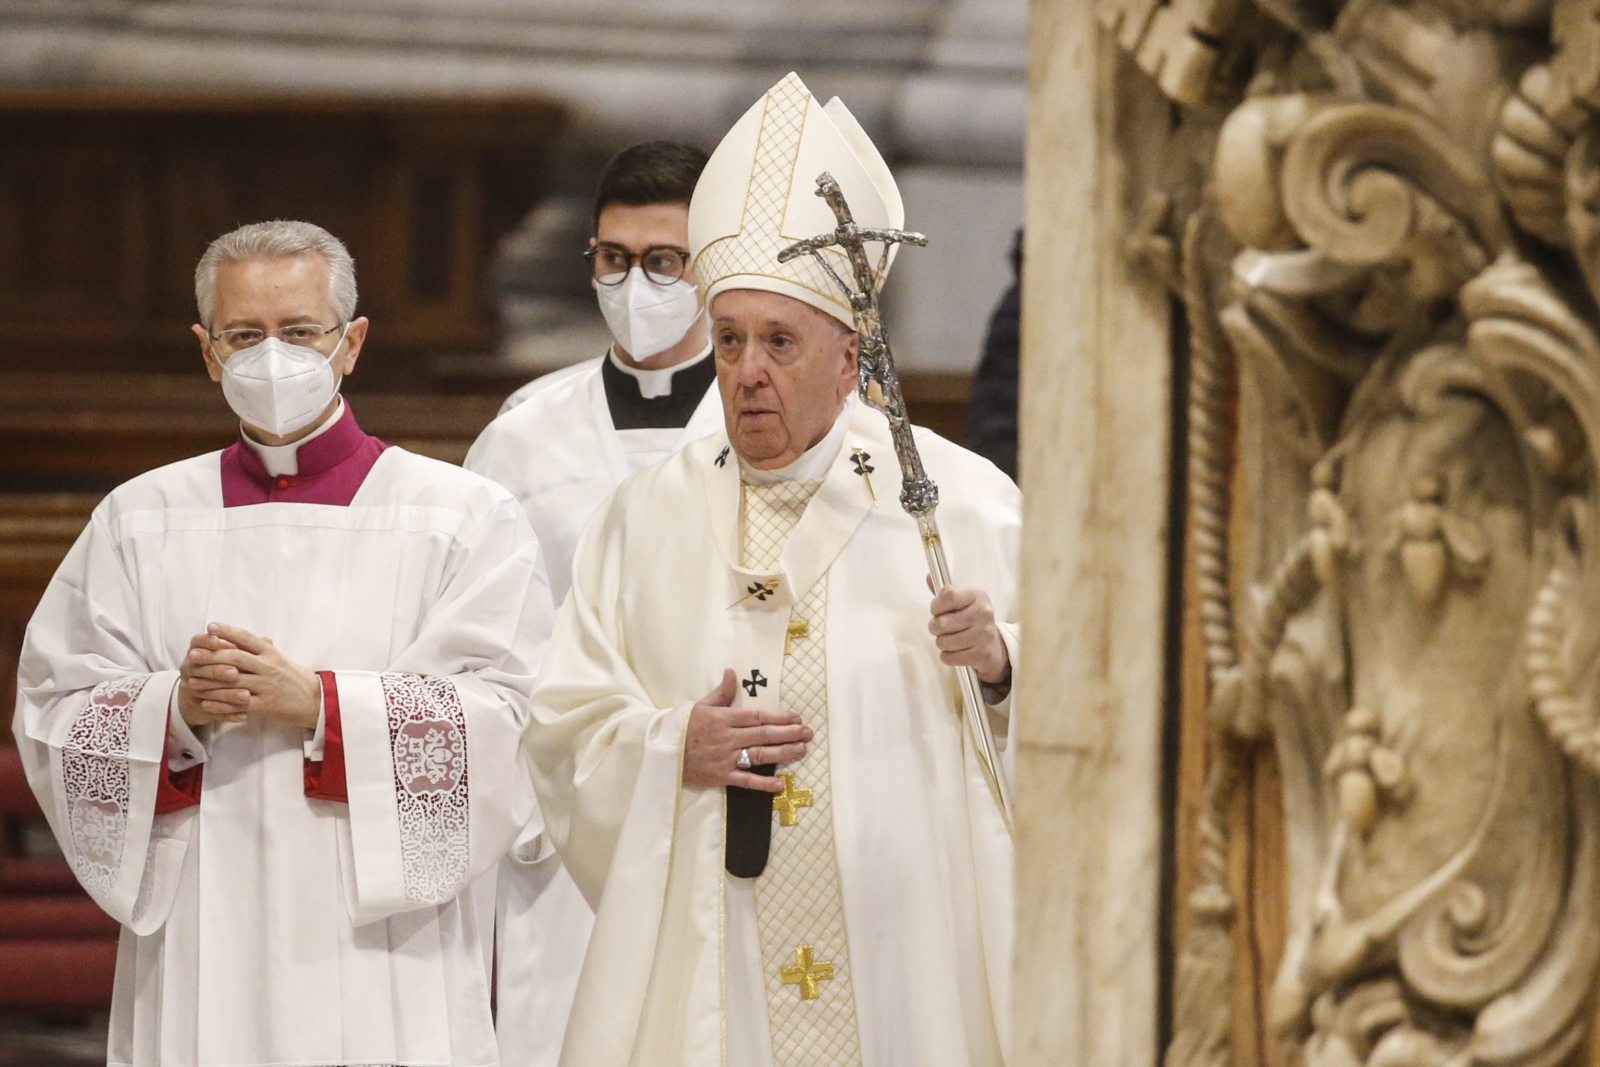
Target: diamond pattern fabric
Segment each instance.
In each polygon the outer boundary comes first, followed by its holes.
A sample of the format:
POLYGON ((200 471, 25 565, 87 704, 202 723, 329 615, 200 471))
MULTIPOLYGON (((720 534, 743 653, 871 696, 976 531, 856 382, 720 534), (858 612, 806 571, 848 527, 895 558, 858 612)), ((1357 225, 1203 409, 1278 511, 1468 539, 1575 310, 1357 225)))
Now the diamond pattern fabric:
POLYGON ((743 564, 748 570, 775 571, 779 568, 784 547, 822 481, 787 481, 764 485, 742 485, 742 530, 741 537, 743 564))
MULTIPOLYGON (((781 266, 776 259, 777 252, 792 241, 781 238, 789 196, 799 158, 808 105, 812 96, 797 79, 784 79, 768 94, 751 178, 747 190, 740 233, 708 244, 696 257, 695 270, 703 285, 734 274, 770 274, 802 285, 843 308, 844 300, 836 284, 814 258, 806 255, 781 266)), ((823 253, 834 261, 834 269, 844 277, 851 277, 847 258, 831 248, 823 253)), ((804 178, 808 185, 815 181, 815 174, 804 178)), ((808 233, 794 238, 814 236, 808 233)))
MULTIPOLYGON (((766 979, 774 1067, 858 1067, 860 1047, 853 996, 850 961, 834 841, 829 773, 825 645, 827 578, 826 573, 792 608, 779 704, 798 713, 815 732, 805 758, 784 769, 794 775, 793 789, 811 790, 811 806, 798 809, 796 826, 774 825, 767 869, 755 881, 754 892, 763 966, 766 979), (784 981, 784 967, 795 967, 798 951, 809 947, 816 965, 831 964, 832 975, 815 983, 816 999, 804 999, 802 983, 784 981)), ((821 480, 743 487, 742 548, 744 567, 759 570, 777 570, 785 545, 821 480)))

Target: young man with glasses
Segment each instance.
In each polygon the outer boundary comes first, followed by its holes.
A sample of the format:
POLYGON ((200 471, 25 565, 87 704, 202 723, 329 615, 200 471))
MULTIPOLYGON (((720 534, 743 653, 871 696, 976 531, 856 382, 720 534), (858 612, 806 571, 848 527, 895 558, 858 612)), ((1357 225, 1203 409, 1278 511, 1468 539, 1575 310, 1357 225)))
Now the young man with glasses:
POLYGON ((490 1012, 488 956, 494 868, 534 809, 519 746, 529 694, 554 613, 535 538, 514 498, 489 480, 367 436, 338 390, 361 356, 368 320, 357 316, 354 265, 342 242, 310 223, 280 221, 248 225, 213 241, 195 271, 202 358, 241 422, 235 445, 148 472, 108 494, 46 591, 23 642, 14 732, 32 785, 77 876, 96 901, 122 924, 107 1062, 132 1067, 262 1067, 312 1064, 476 1067, 499 1062, 490 1012))
MULTIPOLYGON (((570 585, 570 565, 580 532, 593 511, 622 481, 723 425, 708 327, 688 257, 688 205, 707 157, 698 148, 669 141, 650 141, 623 150, 605 166, 599 181, 594 212, 595 233, 583 255, 614 343, 605 354, 536 380, 513 397, 508 409, 485 430, 468 455, 466 467, 499 481, 521 502, 537 534, 557 605, 570 585)), ((498 900, 497 1025, 503 1062, 531 1067, 555 1067, 593 919, 591 909, 549 846, 541 819, 534 819, 502 865, 498 900)))

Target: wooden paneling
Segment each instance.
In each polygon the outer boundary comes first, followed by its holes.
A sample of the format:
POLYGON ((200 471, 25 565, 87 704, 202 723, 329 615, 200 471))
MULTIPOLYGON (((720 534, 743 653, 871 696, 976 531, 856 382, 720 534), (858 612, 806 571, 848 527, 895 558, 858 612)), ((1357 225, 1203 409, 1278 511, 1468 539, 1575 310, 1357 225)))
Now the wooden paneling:
MULTIPOLYGON (((237 438, 237 420, 226 405, 219 387, 197 371, 173 376, 98 374, 45 375, 0 374, 0 490, 75 488, 104 491, 148 469, 228 445, 237 438)), ((459 463, 471 442, 495 414, 503 397, 371 393, 352 395, 349 401, 366 431, 416 452, 459 463)))
POLYGON ((910 416, 915 423, 922 425, 957 443, 961 443, 964 426, 966 409, 971 390, 971 377, 964 375, 940 374, 909 374, 902 381, 902 389, 910 416))
POLYGON ((423 382, 425 358, 435 353, 491 351, 498 337, 487 272, 498 240, 534 205, 543 190, 546 147, 564 122, 560 108, 548 102, 444 102, 0 93, 0 357, 7 371, 58 369, 133 373, 185 371, 194 361, 192 272, 208 241, 243 222, 285 217, 315 221, 346 241, 357 261, 363 311, 381 324, 372 333, 391 363, 383 381, 393 390, 423 382))
MULTIPOLYGON (((74 489, 103 492, 148 469, 228 445, 237 437, 237 421, 227 407, 219 389, 197 369, 188 375, 69 374, 0 374, 0 493, 46 489, 74 489)), ((349 402, 366 430, 388 441, 449 462, 461 462, 470 444, 495 415, 504 397, 523 380, 507 379, 502 390, 487 394, 440 395, 350 391, 349 402)), ((903 384, 913 420, 959 442, 967 398, 968 380, 954 376, 908 377, 903 384)), ((369 357, 361 371, 372 376, 387 373, 389 367, 369 357)))

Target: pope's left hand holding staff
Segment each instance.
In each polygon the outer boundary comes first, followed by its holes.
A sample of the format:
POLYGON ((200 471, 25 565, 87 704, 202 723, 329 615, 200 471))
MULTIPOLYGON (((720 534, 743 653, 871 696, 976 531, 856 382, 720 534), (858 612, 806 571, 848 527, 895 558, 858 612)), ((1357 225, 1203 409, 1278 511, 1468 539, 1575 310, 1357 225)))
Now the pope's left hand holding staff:
POLYGON ((588 524, 576 552, 571 593, 561 610, 526 732, 547 829, 597 916, 562 1055, 566 1067, 729 1065, 733 1067, 989 1067, 1003 1063, 1013 919, 1010 834, 965 727, 956 666, 977 672, 990 726, 1003 747, 1011 725, 1020 504, 1016 487, 990 463, 922 429, 915 432, 923 463, 940 488, 940 533, 960 586, 930 592, 919 525, 897 502, 902 475, 884 415, 855 400, 860 339, 840 288, 810 256, 780 263, 777 254, 797 238, 835 229, 834 216, 814 192, 821 171, 833 174, 863 227, 899 229, 904 213, 888 167, 840 101, 821 107, 793 74, 771 89, 724 138, 696 186, 688 228, 696 275, 708 306, 726 427, 624 483, 588 524))
POLYGON ((244 1067, 346 1065, 481 1067, 498 1062, 488 994, 495 866, 533 810, 517 743, 553 611, 536 540, 518 503, 494 482, 366 435, 338 390, 360 355, 368 320, 357 316, 354 266, 342 243, 314 224, 282 221, 249 225, 216 239, 196 269, 201 357, 242 424, 233 446, 154 470, 115 489, 100 505, 43 596, 22 647, 15 732, 28 777, 80 882, 122 926, 107 1062, 130 1067, 244 1067))

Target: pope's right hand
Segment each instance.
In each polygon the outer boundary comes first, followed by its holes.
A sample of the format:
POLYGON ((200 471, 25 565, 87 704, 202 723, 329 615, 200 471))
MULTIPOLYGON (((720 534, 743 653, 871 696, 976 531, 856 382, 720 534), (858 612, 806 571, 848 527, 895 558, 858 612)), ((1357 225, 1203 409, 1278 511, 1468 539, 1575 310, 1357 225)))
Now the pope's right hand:
POLYGON ((783 782, 775 777, 754 774, 737 766, 740 750, 747 750, 751 765, 792 763, 804 756, 814 731, 803 724, 797 714, 781 709, 731 708, 736 690, 736 677, 732 669, 726 670, 721 684, 692 708, 686 725, 682 780, 686 786, 704 788, 735 786, 773 793, 782 792, 783 782))
POLYGON ((201 666, 192 653, 196 648, 211 652, 236 648, 233 644, 216 635, 205 633, 194 636, 181 666, 178 693, 179 710, 185 722, 192 726, 200 726, 215 721, 240 723, 246 721, 250 692, 238 685, 238 671, 231 667, 201 666))

